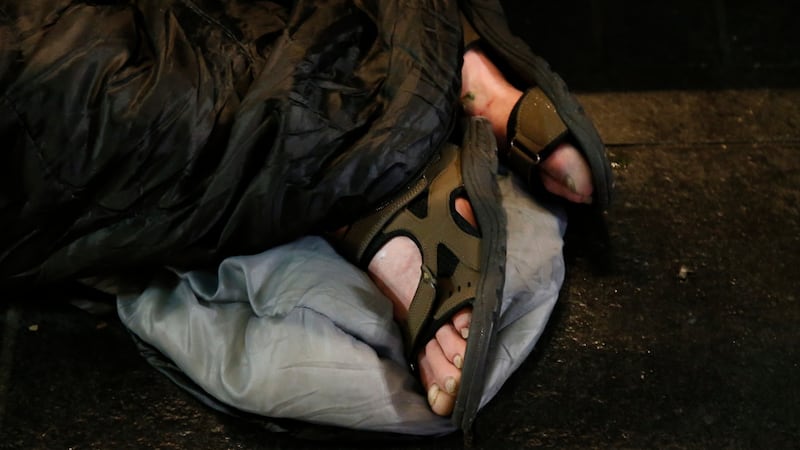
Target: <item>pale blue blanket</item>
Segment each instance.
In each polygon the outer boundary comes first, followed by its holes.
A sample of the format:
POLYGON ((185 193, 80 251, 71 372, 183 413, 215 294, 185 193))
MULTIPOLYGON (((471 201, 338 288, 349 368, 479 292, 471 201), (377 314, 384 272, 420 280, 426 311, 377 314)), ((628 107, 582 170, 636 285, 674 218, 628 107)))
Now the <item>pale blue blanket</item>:
MULTIPOLYGON (((197 271, 185 273, 167 272, 140 294, 120 296, 118 302, 119 317, 134 334, 160 351, 203 390, 217 400, 236 409, 271 417, 287 418, 363 430, 385 431, 419 435, 435 435, 454 431, 451 423, 430 413, 424 394, 404 360, 401 336, 393 320, 390 303, 364 273, 341 258, 321 237, 308 237, 261 254, 228 258, 221 263, 216 273, 197 271)), ((499 179, 509 225, 507 269, 502 310, 483 395, 483 405, 491 399, 532 350, 542 332, 557 299, 564 275, 562 240, 565 222, 562 214, 541 207, 509 176, 499 179)))

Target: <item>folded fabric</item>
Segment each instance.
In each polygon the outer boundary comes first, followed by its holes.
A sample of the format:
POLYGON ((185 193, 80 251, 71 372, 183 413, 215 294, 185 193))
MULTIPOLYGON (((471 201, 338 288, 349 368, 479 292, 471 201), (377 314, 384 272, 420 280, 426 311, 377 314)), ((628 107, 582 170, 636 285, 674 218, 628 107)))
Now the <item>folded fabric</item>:
MULTIPOLYGON (((401 335, 392 317, 391 303, 378 290, 365 273, 345 261, 322 238, 310 236, 256 255, 232 257, 221 262, 216 273, 201 271, 182 272, 167 269, 142 292, 118 297, 118 311, 123 323, 140 339, 153 347, 200 389, 184 387, 208 403, 219 403, 238 410, 273 418, 286 418, 353 429, 419 435, 442 435, 456 430, 448 419, 432 415, 419 383, 404 360, 401 335)), ((560 212, 537 205, 512 175, 498 179, 508 220, 508 241, 505 287, 497 337, 490 352, 482 406, 490 400, 531 351, 542 332, 557 299, 564 275, 562 239, 566 221, 560 212)))

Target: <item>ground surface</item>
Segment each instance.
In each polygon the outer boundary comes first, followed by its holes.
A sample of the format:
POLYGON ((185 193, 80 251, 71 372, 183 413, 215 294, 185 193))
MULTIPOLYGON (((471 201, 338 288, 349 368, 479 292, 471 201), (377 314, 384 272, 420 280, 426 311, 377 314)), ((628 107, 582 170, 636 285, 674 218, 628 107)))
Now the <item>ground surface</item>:
MULTIPOLYGON (((474 443, 477 448, 587 447, 668 448, 796 448, 800 438, 800 147, 800 41, 790 18, 799 16, 797 5, 776 1, 756 4, 719 0, 712 2, 626 2, 565 1, 553 6, 513 6, 514 25, 567 79, 595 120, 611 151, 618 187, 616 201, 607 219, 610 245, 600 246, 583 238, 587 232, 574 220, 567 243, 568 273, 559 304, 538 348, 478 418, 474 443)), ((317 448, 323 443, 302 441, 216 414, 183 393, 145 363, 113 312, 93 316, 63 302, 63 292, 0 301, 0 448, 317 448)), ((462 448, 461 435, 437 440, 383 443, 384 448, 462 448)))

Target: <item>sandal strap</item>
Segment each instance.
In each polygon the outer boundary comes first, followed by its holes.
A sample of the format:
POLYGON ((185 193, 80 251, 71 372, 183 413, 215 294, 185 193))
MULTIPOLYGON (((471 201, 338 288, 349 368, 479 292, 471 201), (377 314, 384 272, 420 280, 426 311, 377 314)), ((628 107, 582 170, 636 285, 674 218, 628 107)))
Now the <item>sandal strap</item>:
POLYGON ((424 175, 404 192, 393 199, 368 216, 350 225, 345 234, 337 243, 337 249, 346 259, 365 269, 374 255, 368 251, 379 236, 388 222, 394 218, 397 213, 407 206, 409 202, 422 193, 428 185, 428 180, 424 175))
POLYGON ((539 87, 534 87, 526 92, 516 105, 509 122, 509 145, 505 157, 509 165, 529 180, 536 166, 550 155, 557 145, 564 141, 569 134, 569 130, 557 112, 554 105, 539 87))
POLYGON ((421 276, 406 319, 401 325, 405 344, 406 355, 411 360, 413 355, 428 339, 432 338, 436 330, 458 310, 474 300, 479 279, 481 237, 467 230, 456 219, 455 200, 464 185, 461 173, 461 160, 460 149, 453 145, 446 145, 437 161, 427 168, 424 175, 406 191, 369 216, 354 223, 339 242, 338 246, 343 255, 363 267, 367 266, 379 247, 395 236, 406 236, 414 240, 422 256, 421 276), (423 194, 426 202, 425 214, 419 216, 406 206, 423 194))
POLYGON ((412 355, 417 345, 419 345, 419 338, 422 334, 427 323, 436 300, 437 286, 435 277, 428 267, 423 264, 417 289, 410 305, 405 322, 400 328, 404 339, 404 352, 409 361, 413 361, 412 355))
POLYGON ((420 249, 424 263, 437 277, 441 277, 439 270, 439 249, 443 245, 452 252, 459 262, 476 269, 479 265, 480 245, 480 238, 465 231, 458 224, 454 216, 454 195, 463 185, 460 169, 460 154, 455 147, 447 146, 431 171, 438 174, 431 176, 427 199, 427 214, 422 218, 405 209, 399 212, 394 219, 383 228, 383 233, 390 235, 405 235, 413 237, 420 249))
POLYGON ((472 302, 476 295, 476 287, 479 275, 478 271, 459 263, 454 276, 436 279, 428 267, 423 264, 417 290, 411 303, 406 320, 400 327, 403 335, 405 347, 405 354, 409 361, 413 361, 415 353, 429 340, 434 336, 435 332, 459 310, 472 302))
POLYGON ((419 285, 411 304, 406 321, 402 325, 406 346, 406 355, 410 359, 417 350, 434 335, 435 331, 459 309, 472 302, 476 294, 475 290, 480 276, 480 237, 467 232, 456 221, 454 208, 455 196, 463 185, 460 154, 456 147, 448 146, 443 150, 441 158, 430 171, 436 175, 430 176, 427 199, 427 215, 419 217, 407 209, 402 210, 385 227, 381 232, 388 236, 405 235, 414 239, 420 250, 423 262, 419 285), (450 262, 439 259, 448 253, 455 261, 450 262), (453 264, 449 272, 441 268, 453 264))

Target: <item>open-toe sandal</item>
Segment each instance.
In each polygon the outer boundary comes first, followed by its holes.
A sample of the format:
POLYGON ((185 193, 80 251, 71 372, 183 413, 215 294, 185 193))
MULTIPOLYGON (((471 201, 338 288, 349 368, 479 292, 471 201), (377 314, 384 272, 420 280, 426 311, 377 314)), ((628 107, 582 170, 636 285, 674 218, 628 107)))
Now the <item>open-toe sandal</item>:
MULTIPOLYGON (((603 211, 610 205, 613 188, 613 175, 605 147, 595 127, 575 97, 571 95, 562 79, 552 71, 544 60, 531 52, 527 45, 510 35, 505 27, 496 26, 500 21, 496 20, 478 32, 463 14, 462 25, 465 52, 473 48, 479 48, 491 55, 493 62, 502 66, 516 83, 520 84, 525 92, 513 109, 507 128, 507 143, 499 147, 499 155, 502 162, 524 179, 533 190, 545 194, 538 171, 538 166, 564 141, 570 142, 583 156, 591 169, 593 190, 592 198, 594 207, 603 211)), ((480 20, 474 25, 485 25, 487 14, 473 17, 480 20)))
MULTIPOLYGON (((463 149, 447 143, 436 161, 429 165, 420 179, 377 211, 351 225, 339 243, 340 253, 365 269, 379 249, 394 237, 405 236, 417 244, 422 257, 421 276, 406 319, 400 323, 407 358, 412 367, 420 350, 456 312, 468 306, 473 308, 460 385, 452 418, 459 427, 469 426, 477 412, 483 388, 483 375, 488 347, 492 338, 502 288, 505 234, 505 216, 497 200, 492 164, 476 145, 466 145, 463 149), (468 198, 480 226, 475 228, 456 212, 455 203, 458 197, 468 198)), ((477 121, 470 127, 472 134, 480 133, 479 128, 489 129, 477 121)))

